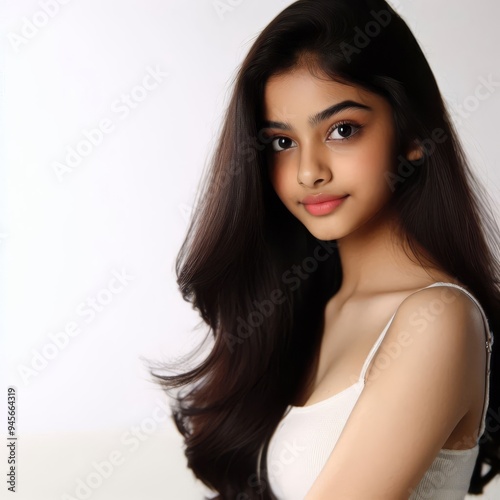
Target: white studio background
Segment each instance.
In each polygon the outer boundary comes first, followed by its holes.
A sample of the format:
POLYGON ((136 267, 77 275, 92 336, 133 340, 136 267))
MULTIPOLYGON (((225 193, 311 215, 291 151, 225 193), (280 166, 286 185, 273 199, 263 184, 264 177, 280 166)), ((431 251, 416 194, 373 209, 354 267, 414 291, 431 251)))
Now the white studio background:
MULTIPOLYGON (((180 437, 171 420, 164 395, 151 380, 141 357, 158 360, 190 352, 206 332, 196 327, 201 319, 181 297, 175 282, 174 261, 186 231, 196 188, 214 144, 235 72, 256 36, 274 16, 291 2, 280 0, 63 0, 1 0, 0 15, 2 33, 0 122, 1 151, 0 210, 2 399, 0 406, 0 433, 5 444, 7 386, 17 387, 18 476, 16 498, 22 500, 82 499, 103 500, 199 500, 206 491, 187 468, 180 437), (65 172, 59 164, 72 163, 65 172)), ((428 57, 477 174, 497 203, 500 199, 496 116, 500 110, 499 30, 500 6, 495 0, 472 1, 394 0, 393 4, 409 24, 428 57)), ((495 482, 483 498, 496 499, 500 489, 495 482)), ((7 469, 6 451, 1 453, 2 471, 7 469)), ((4 498, 6 483, 2 480, 0 497, 4 498)))

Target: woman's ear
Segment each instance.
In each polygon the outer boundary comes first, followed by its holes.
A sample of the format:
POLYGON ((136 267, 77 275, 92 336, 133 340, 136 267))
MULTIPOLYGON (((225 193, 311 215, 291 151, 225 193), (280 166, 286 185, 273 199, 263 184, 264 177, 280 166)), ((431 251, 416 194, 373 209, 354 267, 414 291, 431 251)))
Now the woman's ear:
POLYGON ((405 156, 410 161, 414 161, 422 159, 424 154, 422 149, 415 140, 411 144, 411 146, 407 152, 405 156))

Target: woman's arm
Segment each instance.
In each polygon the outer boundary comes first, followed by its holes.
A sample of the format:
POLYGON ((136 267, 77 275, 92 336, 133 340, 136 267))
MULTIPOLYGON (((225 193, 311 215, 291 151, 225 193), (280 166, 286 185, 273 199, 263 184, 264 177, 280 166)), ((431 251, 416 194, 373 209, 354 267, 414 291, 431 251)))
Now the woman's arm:
MULTIPOLYGON (((306 496, 306 500, 407 500, 460 420, 469 410, 477 390, 477 377, 486 375, 485 331, 479 309, 464 293, 437 286, 414 293, 401 304, 388 331, 375 356, 367 374, 365 386, 334 449, 321 472, 306 496)), ((462 448, 473 447, 470 443, 462 448)))

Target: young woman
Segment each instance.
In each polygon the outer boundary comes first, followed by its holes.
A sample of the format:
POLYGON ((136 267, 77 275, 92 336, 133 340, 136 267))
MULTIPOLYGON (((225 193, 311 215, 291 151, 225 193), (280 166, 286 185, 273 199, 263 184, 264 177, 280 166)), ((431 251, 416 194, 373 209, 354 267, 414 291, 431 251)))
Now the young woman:
POLYGON ((383 0, 299 0, 285 9, 259 34, 240 68, 212 163, 176 266, 178 281, 184 299, 192 302, 213 335, 214 347, 199 366, 173 377, 151 371, 166 390, 189 385, 187 393, 177 392, 174 419, 185 440, 189 468, 222 499, 344 499, 397 500, 411 498, 457 499, 478 492, 499 472, 500 438, 498 420, 498 349, 492 348, 494 334, 500 330, 500 299, 499 230, 480 185, 472 174, 432 72, 416 40, 401 17, 383 0))

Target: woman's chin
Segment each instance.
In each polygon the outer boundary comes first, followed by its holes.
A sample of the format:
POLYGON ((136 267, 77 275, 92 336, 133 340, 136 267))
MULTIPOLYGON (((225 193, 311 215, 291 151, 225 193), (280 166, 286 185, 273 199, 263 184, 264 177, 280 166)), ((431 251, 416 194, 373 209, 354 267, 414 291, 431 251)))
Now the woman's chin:
POLYGON ((341 239, 345 234, 337 229, 325 227, 325 228, 314 227, 311 225, 304 224, 305 226, 312 236, 321 241, 329 241, 341 239))

